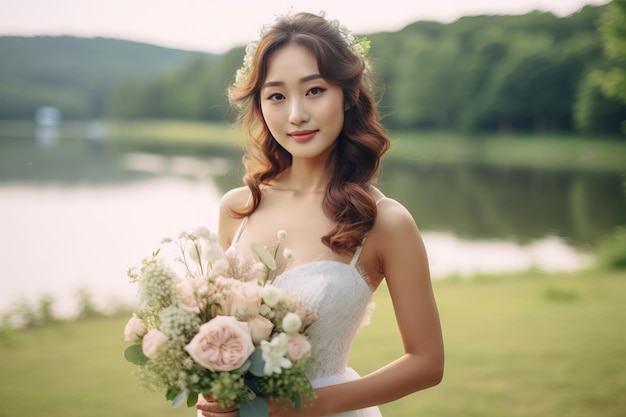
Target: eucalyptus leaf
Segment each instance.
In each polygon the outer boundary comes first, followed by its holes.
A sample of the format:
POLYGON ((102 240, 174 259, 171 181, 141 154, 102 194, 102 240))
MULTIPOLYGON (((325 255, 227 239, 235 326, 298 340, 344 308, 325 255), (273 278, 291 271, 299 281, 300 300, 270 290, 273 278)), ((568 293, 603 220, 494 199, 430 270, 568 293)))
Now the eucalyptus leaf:
POLYGON ((243 401, 240 405, 239 413, 238 417, 266 417, 269 415, 269 411, 266 400, 261 397, 257 397, 253 399, 248 401, 243 401))
POLYGON ((173 399, 172 403, 172 407, 177 407, 188 400, 189 396, 189 389, 185 388, 173 399))
POLYGON ((295 405, 295 408, 298 413, 299 413, 302 411, 303 403, 300 393, 295 393, 292 395, 292 399, 295 405))
POLYGON ((249 369, 251 365, 251 361, 249 360, 247 360, 241 367, 237 369, 237 372, 243 374, 245 374, 249 369))
POLYGON ((149 360, 143 353, 141 344, 134 344, 125 349, 124 354, 125 359, 132 363, 136 364, 141 366, 146 364, 149 360))
POLYGON ((256 243, 252 243, 251 246, 252 251, 256 254, 261 262, 269 269, 273 271, 277 269, 276 261, 274 258, 266 248, 256 243))
POLYGON ((264 370, 265 362, 262 357, 262 351, 260 347, 257 347, 250 357, 250 363, 249 372, 256 376, 262 377, 265 376, 264 370))
POLYGON ((168 401, 172 401, 180 392, 180 388, 178 387, 169 387, 166 392, 166 400, 168 401))
POLYGON ((189 407, 193 407, 197 402, 199 393, 191 390, 187 398, 187 406, 189 407))

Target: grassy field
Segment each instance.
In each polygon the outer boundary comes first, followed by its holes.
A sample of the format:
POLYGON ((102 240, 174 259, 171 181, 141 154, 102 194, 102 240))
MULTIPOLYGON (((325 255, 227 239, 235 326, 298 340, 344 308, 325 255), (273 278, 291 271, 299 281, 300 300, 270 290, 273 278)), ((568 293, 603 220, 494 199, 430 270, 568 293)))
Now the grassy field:
MULTIPOLYGON (((538 275, 533 273, 504 277, 478 277, 471 280, 448 280, 435 283, 446 345, 446 374, 441 385, 383 406, 383 415, 387 417, 444 416, 527 417, 585 416, 622 417, 626 408, 626 331, 626 273, 587 272, 574 275, 538 275)), ((154 417, 193 416, 194 411, 184 408, 172 409, 160 394, 140 392, 132 375, 133 366, 123 360, 122 329, 128 317, 112 317, 54 324, 23 331, 4 330, 0 332, 0 417, 42 416, 49 417, 123 417, 146 416, 154 417)), ((358 334, 350 364, 363 374, 388 362, 401 353, 386 289, 381 286, 376 295, 377 306, 371 324, 358 334)))

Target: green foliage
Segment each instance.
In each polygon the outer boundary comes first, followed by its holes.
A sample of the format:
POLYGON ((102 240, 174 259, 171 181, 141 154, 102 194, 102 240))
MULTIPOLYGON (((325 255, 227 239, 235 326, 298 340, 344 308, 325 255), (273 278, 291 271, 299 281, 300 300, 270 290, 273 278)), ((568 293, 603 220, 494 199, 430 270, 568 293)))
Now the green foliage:
POLYGON ((98 317, 102 315, 102 314, 96 306, 93 300, 92 294, 87 290, 83 288, 77 291, 76 295, 78 306, 78 318, 84 319, 89 318, 98 317))
POLYGON ((598 259, 598 265, 603 268, 614 269, 626 269, 626 226, 620 226, 613 232, 599 241, 596 251, 598 259))
POLYGON ((607 95, 617 97, 626 103, 626 0, 613 0, 607 5, 602 17, 600 27, 605 53, 611 61, 612 67, 605 72, 605 77, 602 81, 603 90, 607 95))
POLYGON ((67 36, 53 37, 27 37, 5 36, 0 38, 0 54, 3 58, 0 62, 0 119, 32 119, 37 107, 45 104, 59 106, 65 119, 82 119, 103 117, 110 89, 122 76, 152 77, 161 72, 178 65, 193 57, 198 56, 214 59, 213 55, 198 52, 182 51, 133 42, 111 39, 98 38, 86 39, 67 36))
MULTIPOLYGON (((622 0, 615 0, 607 6, 587 6, 569 16, 557 17, 550 13, 534 12, 517 16, 469 16, 448 24, 426 21, 416 22, 397 32, 366 34, 372 45, 371 60, 375 73, 380 74, 377 92, 386 126, 394 129, 433 128, 467 132, 572 132, 580 130, 588 134, 620 135, 626 103, 598 96, 600 89, 620 95, 625 91, 623 49, 622 0), (608 56, 603 53, 603 38, 607 44, 608 56), (602 15, 602 37, 597 22, 602 15)), ((234 119, 225 92, 243 58, 244 48, 236 48, 220 56, 171 50, 127 42, 98 39, 61 38, 0 38, 0 53, 11 58, 0 62, 0 118, 31 118, 35 107, 43 103, 59 106, 66 116, 78 118, 101 116, 118 119, 153 119, 158 118, 221 121, 234 119)))
MULTIPOLYGON (((601 71, 597 71, 596 76, 597 81, 605 96, 616 99, 626 105, 626 0, 612 0, 606 7, 600 22, 600 29, 605 53, 610 61, 609 67, 601 71)), ((621 113, 623 131, 626 132, 625 111, 621 113)))
POLYGON ((133 344, 124 350, 124 356, 126 360, 136 365, 142 366, 147 363, 148 359, 143 353, 141 344, 133 344))
POLYGON ((54 312, 54 298, 50 295, 44 293, 34 304, 24 299, 16 301, 8 311, 4 312, 0 323, 0 327, 15 328, 24 329, 54 323, 57 319, 54 312))
MULTIPOLYGON (((601 238, 596 246, 596 253, 598 260, 598 266, 611 270, 616 269, 626 270, 626 225, 622 225, 615 228, 613 232, 602 238, 601 238)), ((626 176, 625 176, 622 183, 622 190, 625 197, 626 195, 626 176)))
POLYGON ((606 76, 608 75, 600 70, 595 70, 586 74, 579 84, 573 112, 574 122, 577 129, 586 134, 616 135, 623 131, 622 126, 617 122, 624 118, 626 111, 626 103, 620 101, 617 97, 606 95, 602 86, 606 84, 606 76))

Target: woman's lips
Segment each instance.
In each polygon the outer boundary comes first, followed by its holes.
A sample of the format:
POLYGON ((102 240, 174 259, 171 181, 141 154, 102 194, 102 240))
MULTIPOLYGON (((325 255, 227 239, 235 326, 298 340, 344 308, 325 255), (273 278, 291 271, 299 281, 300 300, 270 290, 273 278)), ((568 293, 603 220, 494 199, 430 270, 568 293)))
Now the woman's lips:
POLYGON ((297 131, 289 133, 289 136, 293 138, 295 141, 300 142, 305 142, 309 140, 314 137, 317 132, 317 130, 308 130, 304 131, 297 131))

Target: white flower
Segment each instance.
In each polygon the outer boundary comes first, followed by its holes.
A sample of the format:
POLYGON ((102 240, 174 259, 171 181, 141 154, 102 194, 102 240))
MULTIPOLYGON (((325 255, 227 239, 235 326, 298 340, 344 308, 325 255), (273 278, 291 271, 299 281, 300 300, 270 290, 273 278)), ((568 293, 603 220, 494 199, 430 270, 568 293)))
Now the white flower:
POLYGON ((302 324, 300 317, 296 313, 288 312, 283 319, 282 324, 283 329, 286 333, 291 334, 298 333, 302 324))
MULTIPOLYGON (((365 38, 358 38, 353 35, 348 28, 337 20, 328 20, 329 23, 336 27, 341 37, 350 51, 364 61, 366 70, 369 68, 369 65, 367 57, 369 49, 369 41, 365 38)), ((245 50, 245 54, 242 67, 236 71, 235 82, 235 86, 241 85, 251 72, 254 62, 254 57, 257 51, 260 39, 258 39, 248 44, 245 50)), ((263 25, 259 31, 260 38, 261 38, 271 29, 273 25, 263 25)), ((319 16, 326 19, 326 15, 325 11, 320 11, 319 16)), ((277 16, 276 21, 280 21, 280 16, 277 16)))
POLYGON ((293 363, 285 357, 288 351, 288 345, 289 337, 284 333, 280 333, 279 335, 273 338, 271 342, 261 341, 262 358, 265 361, 264 370, 265 375, 271 375, 275 373, 280 374, 282 373, 282 369, 290 369, 293 363))
POLYGON ((268 317, 272 312, 272 311, 271 307, 266 304, 262 304, 259 310, 259 314, 260 314, 265 317, 268 317))
POLYGON ((267 267, 261 262, 257 262, 255 263, 254 264, 252 268, 254 272, 265 273, 267 269, 267 267))
POLYGON ((281 229, 277 233, 277 237, 279 240, 283 240, 287 237, 287 233, 286 231, 281 229))
POLYGON ((230 267, 230 266, 227 260, 222 258, 223 259, 219 259, 212 264, 212 268, 211 269, 214 273, 219 274, 220 274, 227 271, 230 267))
POLYGON ((224 254, 223 250, 220 245, 216 242, 208 242, 202 246, 202 257, 207 261, 212 263, 217 261, 223 258, 224 254))
POLYGON ((285 259, 290 260, 290 261, 294 259, 295 256, 293 251, 291 249, 287 248, 286 247, 283 251, 283 255, 285 259))
POLYGON ((278 288, 271 285, 267 285, 261 288, 261 295, 264 303, 270 307, 270 308, 274 308, 280 300, 282 295, 282 291, 278 288))
POLYGON ((207 227, 201 226, 196 228, 195 228, 192 233, 193 236, 203 239, 210 240, 212 236, 211 232, 210 231, 207 227))
POLYGON ((194 262, 199 263, 200 261, 200 255, 198 246, 197 246, 193 244, 187 248, 186 253, 189 258, 194 262))

